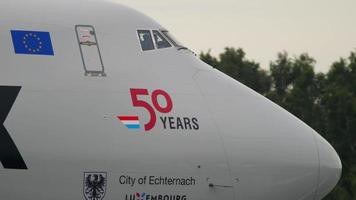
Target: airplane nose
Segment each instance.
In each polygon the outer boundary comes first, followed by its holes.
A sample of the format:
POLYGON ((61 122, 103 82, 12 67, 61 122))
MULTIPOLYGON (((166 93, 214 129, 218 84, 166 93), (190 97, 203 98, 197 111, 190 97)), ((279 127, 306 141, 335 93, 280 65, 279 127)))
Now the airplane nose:
POLYGON ((317 192, 316 196, 318 197, 315 199, 321 199, 327 195, 335 186, 339 180, 341 176, 342 167, 340 159, 337 153, 331 145, 322 137, 317 133, 316 134, 316 141, 318 149, 319 155, 319 179, 317 192))

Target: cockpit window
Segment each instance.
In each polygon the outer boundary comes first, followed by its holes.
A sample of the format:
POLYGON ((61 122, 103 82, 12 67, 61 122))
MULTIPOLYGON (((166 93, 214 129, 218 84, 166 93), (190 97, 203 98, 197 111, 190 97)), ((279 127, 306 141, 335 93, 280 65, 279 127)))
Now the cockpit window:
POLYGON ((183 47, 183 45, 179 44, 171 34, 166 30, 161 30, 161 31, 166 38, 176 47, 183 47))
POLYGON ((154 49, 154 46, 151 34, 152 33, 148 30, 139 30, 137 31, 138 35, 141 45, 143 51, 152 50, 154 49))
POLYGON ((156 45, 157 48, 159 49, 163 48, 167 48, 172 47, 170 43, 164 38, 164 36, 156 30, 153 30, 153 34, 156 45))

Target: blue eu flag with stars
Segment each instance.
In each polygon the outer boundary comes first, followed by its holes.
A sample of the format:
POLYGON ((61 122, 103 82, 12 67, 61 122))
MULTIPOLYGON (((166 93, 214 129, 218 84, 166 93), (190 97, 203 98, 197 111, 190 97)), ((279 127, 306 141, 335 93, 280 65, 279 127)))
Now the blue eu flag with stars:
POLYGON ((54 55, 50 34, 49 32, 31 31, 15 30, 11 30, 12 39, 14 48, 16 54, 24 54, 43 55, 54 55))

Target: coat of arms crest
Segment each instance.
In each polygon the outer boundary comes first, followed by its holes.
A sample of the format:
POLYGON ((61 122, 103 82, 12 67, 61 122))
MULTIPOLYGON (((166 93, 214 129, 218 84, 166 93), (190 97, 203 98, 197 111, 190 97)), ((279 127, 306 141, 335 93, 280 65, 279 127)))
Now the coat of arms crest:
POLYGON ((107 175, 107 173, 105 172, 85 172, 84 175, 84 181, 83 185, 84 189, 83 193, 86 200, 103 200, 104 197, 106 193, 107 175))

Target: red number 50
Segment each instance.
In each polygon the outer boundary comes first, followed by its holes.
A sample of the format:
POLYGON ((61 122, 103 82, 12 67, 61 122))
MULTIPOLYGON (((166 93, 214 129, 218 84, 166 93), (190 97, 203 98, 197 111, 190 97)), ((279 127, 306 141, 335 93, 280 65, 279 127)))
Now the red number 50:
POLYGON ((149 131, 150 130, 155 126, 157 118, 156 115, 154 108, 159 112, 162 113, 167 113, 171 111, 173 107, 172 99, 168 93, 162 90, 156 90, 152 92, 151 99, 153 104, 153 108, 150 104, 143 100, 139 100, 138 97, 140 95, 145 95, 145 96, 149 95, 148 90, 146 89, 140 89, 132 88, 130 90, 132 101, 134 107, 141 107, 145 108, 148 112, 150 116, 150 119, 148 123, 144 125, 145 131, 149 131), (162 96, 164 97, 166 102, 166 106, 162 107, 158 102, 158 96, 162 96))

